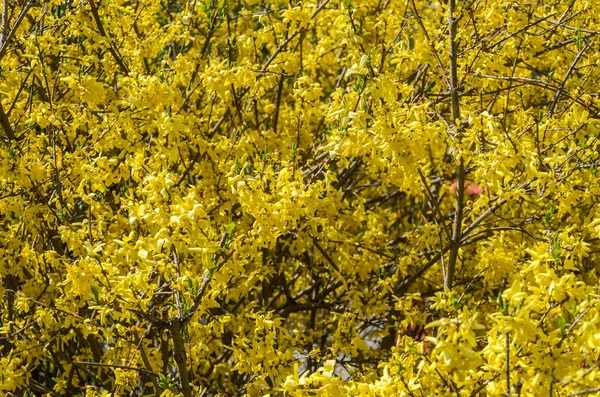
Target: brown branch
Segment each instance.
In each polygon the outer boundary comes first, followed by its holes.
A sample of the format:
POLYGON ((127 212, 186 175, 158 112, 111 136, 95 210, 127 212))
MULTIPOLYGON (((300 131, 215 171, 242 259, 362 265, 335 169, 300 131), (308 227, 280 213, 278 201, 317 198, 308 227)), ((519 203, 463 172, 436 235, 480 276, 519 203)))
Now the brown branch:
POLYGON ((443 78, 450 90, 452 90, 452 82, 448 79, 448 75, 443 65, 443 63, 436 50, 424 25, 415 5, 414 0, 410 0, 412 1, 413 12, 421 29, 432 52, 440 69, 443 78))
MULTIPOLYGON (((274 61, 277 56, 283 51, 290 41, 294 39, 297 35, 306 31, 306 29, 298 29, 290 36, 286 39, 279 45, 276 47, 275 51, 265 63, 260 70, 261 73, 265 73, 270 64, 274 61)), ((314 19, 323 8, 328 4, 330 0, 324 0, 319 6, 311 16, 311 19, 314 19)))
POLYGON ((7 36, 3 36, 3 40, 1 44, 0 53, 0 62, 5 55, 8 47, 9 42, 16 32, 30 8, 32 3, 28 1, 25 5, 21 10, 15 22, 7 36))
POLYGON ((281 103, 283 88, 284 80, 284 76, 281 76, 278 82, 277 92, 276 97, 276 104, 273 121, 273 131, 276 135, 278 125, 281 103))
MULTIPOLYGON (((451 290, 453 282, 460 244, 463 213, 464 206, 465 178, 465 172, 464 161, 461 155, 457 171, 456 201, 454 221, 452 235, 449 246, 450 250, 447 268, 444 280, 444 287, 451 290)), ((455 125, 456 121, 461 119, 460 112, 457 71, 456 21, 454 18, 455 4, 455 0, 449 0, 448 18, 450 49, 449 53, 450 59, 450 92, 452 115, 453 119, 451 125, 455 125)), ((460 140, 462 136, 462 126, 458 125, 456 139, 460 140)))
POLYGON ((80 366, 85 366, 106 367, 120 369, 131 370, 150 375, 154 377, 158 377, 158 374, 155 373, 144 368, 141 368, 124 365, 114 364, 100 363, 92 362, 80 361, 78 362, 73 362, 73 364, 80 366))
POLYGON ((6 138, 10 141, 15 141, 18 139, 15 135, 11 125, 8 117, 4 110, 3 106, 2 105, 0 101, 0 125, 4 131, 5 135, 6 138))
POLYGON ((95 0, 89 0, 89 2, 92 13, 93 18, 101 35, 109 40, 109 46, 108 51, 109 51, 121 70, 125 75, 129 75, 129 70, 123 61, 117 50, 114 46, 114 44, 110 36, 108 36, 104 28, 101 20, 99 14, 98 9, 94 1, 95 0))
POLYGON ((297 30, 275 49, 274 53, 273 53, 260 70, 261 73, 265 73, 270 64, 274 61, 277 56, 283 51, 289 42, 299 34, 302 30, 297 30))
POLYGON ((510 374, 510 349, 509 332, 507 332, 505 336, 505 352, 506 358, 505 356, 506 364, 505 372, 506 382, 506 388, 505 388, 507 397, 508 395, 509 397, 511 393, 510 374))
POLYGON ((2 0, 2 9, 1 24, 0 41, 0 45, 4 43, 4 38, 6 37, 8 28, 8 0, 2 0))
POLYGON ((449 250, 449 246, 446 246, 426 263, 413 274, 401 282, 397 289, 400 293, 406 291, 409 286, 426 272, 430 268, 434 265, 440 260, 441 256, 445 254, 449 250))
MULTIPOLYGON (((215 268, 208 270, 204 273, 203 280, 199 290, 195 298, 192 306, 188 313, 181 319, 182 323, 185 324, 190 321, 198 308, 212 278, 212 274, 214 270, 220 269, 231 256, 234 252, 231 252, 227 255, 223 255, 220 264, 215 268)), ((222 249, 224 248, 227 241, 228 233, 224 232, 221 237, 219 244, 219 248, 222 249)))
MULTIPOLYGON (((144 349, 143 344, 143 338, 141 338, 138 344, 142 360, 147 371, 153 373, 151 364, 144 349)), ((151 380, 155 388, 155 396, 159 397, 163 392, 164 391, 160 385, 156 376, 151 376, 151 380)))
POLYGON ((474 229, 484 220, 496 210, 506 203, 508 201, 505 199, 501 199, 501 200, 489 208, 481 215, 468 226, 464 229, 463 234, 464 235, 468 233, 474 229))
POLYGON ((600 388, 590 388, 590 389, 579 391, 572 393, 568 396, 574 396, 587 395, 592 393, 596 393, 600 392, 600 388))
POLYGON ((195 313, 201 302, 205 292, 212 277, 212 271, 207 271, 204 275, 200 289, 198 293, 195 298, 193 305, 189 312, 183 317, 182 321, 185 323, 189 321, 195 313))
POLYGON ((586 43, 579 52, 569 67, 567 71, 563 80, 557 90, 554 96, 551 104, 549 108, 549 115, 553 115, 557 104, 563 91, 566 84, 577 63, 578 63, 581 58, 583 54, 590 46, 590 45, 586 43))
POLYGON ((184 397, 192 397, 192 391, 189 380, 189 376, 187 368, 187 358, 186 351, 183 339, 184 328, 182 322, 179 318, 174 318, 169 321, 169 329, 173 340, 174 356, 178 369, 181 385, 181 390, 184 397))
MULTIPOLYGON (((579 30, 581 32, 590 34, 595 35, 600 35, 600 31, 597 31, 579 27, 568 25, 563 22, 550 20, 548 17, 543 17, 539 15, 531 13, 527 10, 515 2, 515 7, 520 10, 536 18, 542 19, 550 24, 563 28, 575 31, 579 30)), ((553 13, 551 16, 555 15, 557 13, 553 13)), ((562 21, 562 16, 561 19, 562 21)))
POLYGON ((327 261, 339 274, 340 272, 339 267, 337 266, 331 257, 324 249, 319 243, 316 238, 313 237, 313 242, 315 246, 327 261))
POLYGON ((485 381, 476 389, 469 395, 469 397, 473 397, 478 396, 481 391, 490 383, 500 376, 500 373, 495 374, 492 378, 485 381))

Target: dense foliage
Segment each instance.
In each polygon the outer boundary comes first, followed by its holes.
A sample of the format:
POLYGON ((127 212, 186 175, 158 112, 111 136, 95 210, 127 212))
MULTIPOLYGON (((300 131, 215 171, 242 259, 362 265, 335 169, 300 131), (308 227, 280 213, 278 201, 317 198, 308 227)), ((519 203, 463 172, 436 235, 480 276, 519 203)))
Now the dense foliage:
POLYGON ((600 3, 594 1, 535 0, 530 2, 491 0, 440 3, 432 0, 80 0, 2 0, 0 71, 0 396, 46 395, 319 396, 475 396, 482 395, 561 396, 594 394, 600 378, 600 293, 597 270, 600 250, 599 153, 600 3))

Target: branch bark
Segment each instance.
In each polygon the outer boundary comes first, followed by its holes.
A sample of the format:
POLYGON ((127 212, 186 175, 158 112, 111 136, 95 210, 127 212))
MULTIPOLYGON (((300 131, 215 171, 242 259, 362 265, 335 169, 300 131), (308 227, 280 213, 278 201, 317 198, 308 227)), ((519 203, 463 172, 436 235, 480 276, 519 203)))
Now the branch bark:
POLYGON ((90 0, 89 2, 92 13, 93 18, 97 26, 99 33, 109 41, 109 46, 108 51, 109 51, 121 70, 123 74, 128 75, 129 73, 129 68, 125 64, 122 58, 115 47, 112 39, 107 33, 104 28, 96 5, 94 0, 90 0))
MULTIPOLYGON (((455 212, 452 235, 450 242, 450 249, 449 258, 444 280, 444 289, 451 289, 453 283, 461 237, 461 230, 464 206, 465 174, 464 161, 461 156, 457 170, 456 200, 455 207, 455 212)), ((456 122, 460 120, 460 110, 459 95, 457 83, 457 55, 456 32, 456 21, 454 18, 455 4, 455 0, 449 0, 448 22, 449 30, 450 52, 450 93, 453 124, 457 130, 455 138, 460 142, 462 135, 460 123, 457 126, 456 122)), ((455 147, 455 153, 458 151, 455 147)))
POLYGON ((9 120, 8 116, 5 112, 3 107, 2 106, 1 101, 0 104, 0 124, 3 130, 6 137, 9 141, 13 141, 18 139, 15 135, 9 120))
POLYGON ((8 15, 8 0, 2 0, 2 9, 1 24, 1 28, 0 45, 3 44, 7 33, 8 15))
POLYGON ((3 35, 3 39, 1 43, 0 52, 0 61, 5 56, 9 43, 11 39, 14 35, 25 17, 31 6, 31 4, 28 0, 27 2, 20 12, 10 31, 7 34, 3 35))
POLYGON ((184 329, 181 320, 178 318, 172 318, 169 323, 169 329, 173 340, 174 354, 175 361, 177 365, 181 384, 181 390, 184 397, 192 397, 192 390, 189 381, 189 377, 187 367, 187 357, 183 337, 184 329))
POLYGON ((102 367, 122 369, 134 371, 147 374, 154 377, 158 376, 157 374, 144 368, 134 367, 125 365, 113 364, 82 361, 72 363, 79 366, 87 366, 102 367))

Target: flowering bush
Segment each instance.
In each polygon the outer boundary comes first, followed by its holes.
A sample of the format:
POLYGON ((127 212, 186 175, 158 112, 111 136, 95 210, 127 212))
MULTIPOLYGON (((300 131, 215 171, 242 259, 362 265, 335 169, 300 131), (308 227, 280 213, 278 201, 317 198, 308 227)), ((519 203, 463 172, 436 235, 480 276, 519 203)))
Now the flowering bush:
POLYGON ((600 236, 598 167, 600 4, 594 1, 511 2, 502 0, 440 3, 427 0, 186 1, 180 0, 3 0, 0 50, 0 395, 310 396, 480 396, 572 396, 598 393, 600 341, 600 299, 597 270, 600 236))

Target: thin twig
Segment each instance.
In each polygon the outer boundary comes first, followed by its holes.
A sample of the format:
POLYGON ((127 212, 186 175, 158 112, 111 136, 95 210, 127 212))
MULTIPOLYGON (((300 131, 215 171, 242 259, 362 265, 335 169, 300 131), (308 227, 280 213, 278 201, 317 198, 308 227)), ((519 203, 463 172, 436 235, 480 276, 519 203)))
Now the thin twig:
POLYGON ((507 396, 510 396, 511 392, 510 373, 510 349, 509 336, 509 332, 507 332, 505 336, 505 344, 506 366, 505 370, 506 382, 506 392, 507 396))
POLYGON ((434 56, 442 74, 442 76, 447 85, 450 90, 452 90, 452 84, 448 77, 448 75, 443 65, 443 63, 437 51, 433 45, 429 35, 427 31, 417 10, 414 0, 411 0, 413 9, 413 14, 414 14, 419 25, 421 29, 434 56))
POLYGON ((31 4, 28 0, 27 2, 20 12, 8 35, 3 36, 3 40, 1 44, 0 53, 0 62, 5 55, 10 41, 12 37, 13 37, 24 18, 31 6, 31 4))
POLYGON ((600 387, 596 387, 598 388, 593 388, 585 390, 575 392, 570 394, 569 396, 573 396, 588 395, 592 393, 599 393, 600 391, 600 387))
POLYGON ((155 373, 144 368, 141 368, 124 365, 114 364, 100 363, 81 361, 75 362, 72 364, 83 366, 88 366, 105 367, 121 369, 131 370, 150 375, 154 377, 158 377, 158 374, 155 373))
POLYGON ((587 42, 579 52, 569 67, 567 71, 563 80, 557 90, 554 96, 551 104, 549 108, 549 115, 553 115, 557 104, 564 89, 565 85, 579 60, 580 60, 583 54, 590 46, 587 42))
POLYGON ((129 69, 124 63, 122 58, 119 54, 117 49, 114 46, 114 44, 110 36, 106 33, 99 15, 98 9, 94 1, 95 0, 89 0, 89 2, 92 13, 93 18, 97 26, 99 33, 109 41, 109 45, 108 50, 111 54, 121 70, 125 75, 129 75, 129 69))
POLYGON ((17 138, 13 130, 8 117, 4 110, 3 106, 2 105, 0 101, 0 125, 4 131, 5 136, 9 141, 13 141, 17 140, 17 138))

